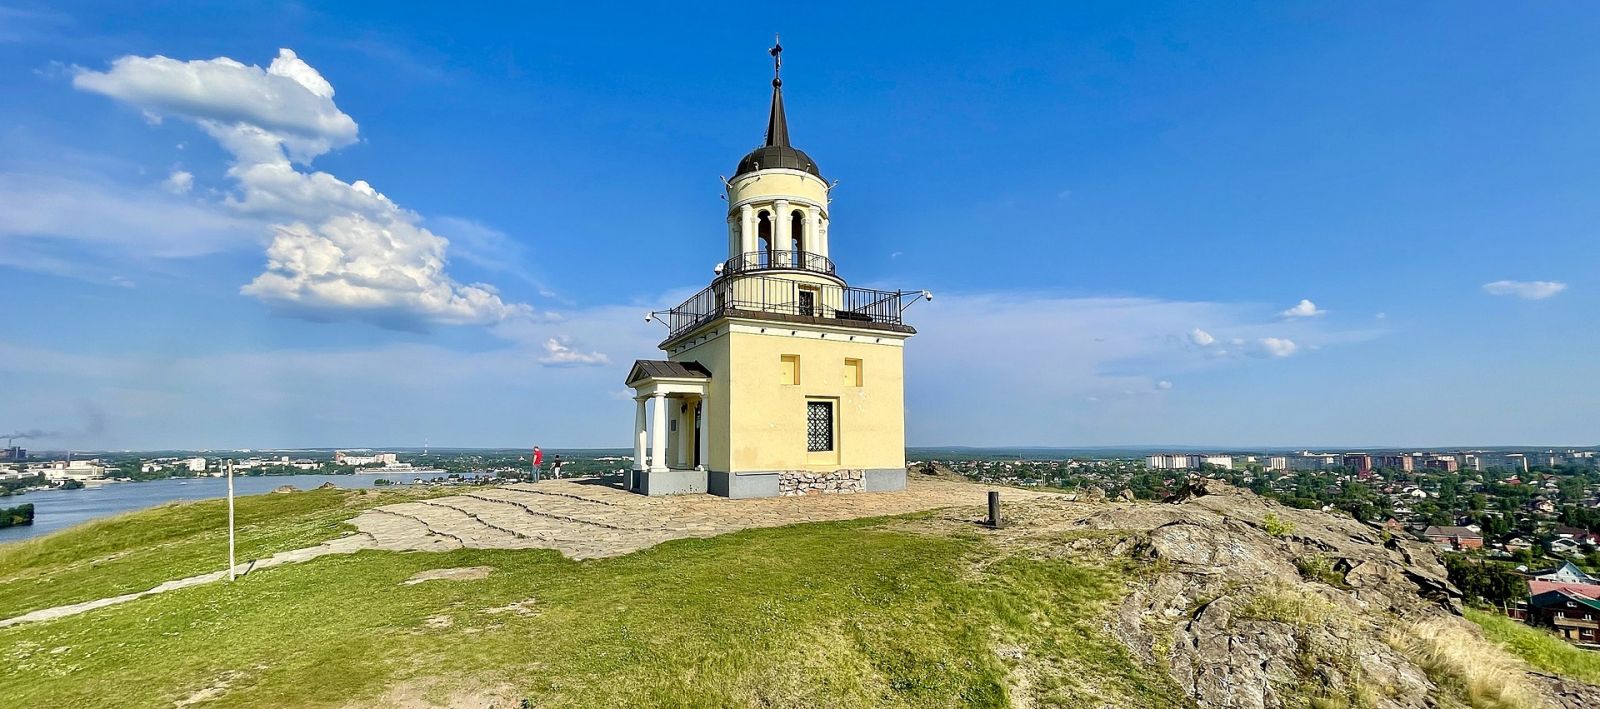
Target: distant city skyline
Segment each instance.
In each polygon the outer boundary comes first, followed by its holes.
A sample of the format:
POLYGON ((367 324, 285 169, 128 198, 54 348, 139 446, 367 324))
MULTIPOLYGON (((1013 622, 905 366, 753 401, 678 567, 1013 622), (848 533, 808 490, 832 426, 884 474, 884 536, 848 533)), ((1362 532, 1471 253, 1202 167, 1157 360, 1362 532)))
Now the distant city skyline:
POLYGON ((347 447, 626 448, 634 411, 622 381, 631 358, 652 352, 665 331, 642 318, 701 287, 727 243, 718 178, 762 138, 773 30, 782 31, 789 132, 837 185, 829 240, 841 274, 857 286, 930 288, 938 297, 905 313, 920 333, 907 353, 907 434, 910 447, 1359 450, 1595 446, 1600 436, 1585 414, 1600 397, 1600 299, 1589 277, 1599 259, 1600 124, 1600 12, 1588 7, 1509 7, 1488 2, 1228 8, 1182 4, 1021 8, 1005 13, 937 2, 915 16, 869 7, 831 9, 804 20, 690 7, 667 15, 581 8, 241 7, 220 16, 183 9, 0 0, 0 174, 0 431, 29 432, 14 443, 40 451, 347 447))

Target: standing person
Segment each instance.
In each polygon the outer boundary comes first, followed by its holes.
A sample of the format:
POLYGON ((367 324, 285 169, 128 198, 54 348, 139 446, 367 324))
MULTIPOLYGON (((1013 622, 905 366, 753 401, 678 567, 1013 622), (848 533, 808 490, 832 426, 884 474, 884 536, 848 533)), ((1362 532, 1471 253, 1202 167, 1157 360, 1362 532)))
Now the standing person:
POLYGON ((538 446, 534 446, 532 454, 531 482, 539 482, 543 459, 542 451, 538 446))
POLYGON ((554 479, 560 479, 562 475, 562 462, 561 457, 558 453, 553 459, 552 470, 554 479))

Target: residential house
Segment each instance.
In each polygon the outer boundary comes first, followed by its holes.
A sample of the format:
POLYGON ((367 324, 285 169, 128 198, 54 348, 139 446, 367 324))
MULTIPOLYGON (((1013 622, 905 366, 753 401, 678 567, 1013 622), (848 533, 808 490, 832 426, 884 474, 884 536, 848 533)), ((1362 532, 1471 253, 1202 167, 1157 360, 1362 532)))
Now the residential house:
POLYGON ((1581 545, 1594 546, 1600 542, 1600 536, 1592 533, 1585 529, 1569 527, 1557 527, 1552 533, 1559 539, 1569 539, 1581 545))
MULTIPOLYGON (((1569 642, 1579 645, 1600 647, 1600 602, 1600 598, 1572 585, 1557 584, 1548 590, 1531 595, 1528 604, 1528 624, 1551 628, 1569 642)), ((1534 589, 1530 583, 1530 593, 1534 589)))
POLYGON ((1548 546, 1551 553, 1564 556, 1573 555, 1580 553, 1582 548, 1580 544, 1572 539, 1564 538, 1557 538, 1550 542, 1548 546))
POLYGON ((1480 532, 1468 527, 1444 526, 1428 526, 1422 534, 1429 541, 1439 546, 1455 550, 1476 549, 1482 549, 1484 540, 1480 532))
POLYGON ((1600 579, 1585 572, 1570 561, 1566 561, 1558 566, 1547 569, 1529 571, 1528 575, 1534 580, 1573 584, 1600 584, 1600 579))

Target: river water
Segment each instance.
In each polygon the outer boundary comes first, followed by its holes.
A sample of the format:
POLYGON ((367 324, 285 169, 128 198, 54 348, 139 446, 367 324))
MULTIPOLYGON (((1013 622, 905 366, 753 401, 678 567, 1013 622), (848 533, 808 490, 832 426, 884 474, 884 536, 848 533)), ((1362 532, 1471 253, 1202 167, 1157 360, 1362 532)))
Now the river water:
MULTIPOLYGON (((153 506, 176 500, 192 500, 226 497, 226 482, 225 478, 196 478, 192 479, 171 479, 143 482, 110 483, 76 490, 31 491, 25 494, 0 498, 0 508, 32 503, 35 509, 34 525, 0 529, 0 543, 11 542, 45 534, 94 519, 153 506)), ((282 485, 291 485, 305 491, 329 482, 340 488, 367 488, 386 475, 370 474, 336 475, 239 476, 235 478, 235 494, 239 496, 266 493, 282 485)), ((387 474, 388 479, 422 477, 429 478, 444 474, 438 471, 418 471, 387 474)))

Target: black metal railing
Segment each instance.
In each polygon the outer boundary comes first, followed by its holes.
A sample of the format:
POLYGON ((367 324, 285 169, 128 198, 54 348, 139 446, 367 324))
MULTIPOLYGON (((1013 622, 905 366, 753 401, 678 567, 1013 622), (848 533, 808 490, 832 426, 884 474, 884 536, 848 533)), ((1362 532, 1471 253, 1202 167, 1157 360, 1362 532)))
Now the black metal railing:
POLYGON ((803 251, 758 251, 743 253, 723 263, 723 274, 733 274, 765 270, 798 270, 829 274, 835 274, 835 268, 830 259, 822 255, 803 251))
POLYGON ((825 284, 811 284, 787 279, 756 276, 745 276, 720 280, 668 311, 666 320, 669 327, 669 339, 682 335, 711 320, 734 311, 801 316, 852 323, 874 323, 898 326, 903 325, 902 310, 919 294, 915 292, 889 291, 825 284))

